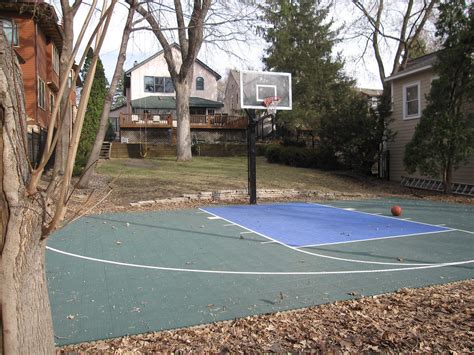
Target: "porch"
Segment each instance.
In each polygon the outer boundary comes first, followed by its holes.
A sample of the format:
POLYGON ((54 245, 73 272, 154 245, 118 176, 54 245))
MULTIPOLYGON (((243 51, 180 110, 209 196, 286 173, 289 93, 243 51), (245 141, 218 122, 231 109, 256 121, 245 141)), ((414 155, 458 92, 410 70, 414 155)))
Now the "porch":
MULTIPOLYGON (((133 129, 148 128, 146 129, 160 128, 167 129, 177 127, 177 122, 169 115, 165 115, 145 113, 137 114, 120 113, 119 125, 120 129, 133 129)), ((248 123, 247 117, 223 115, 221 114, 216 114, 212 115, 190 115, 190 123, 191 129, 233 129, 246 130, 248 123)))

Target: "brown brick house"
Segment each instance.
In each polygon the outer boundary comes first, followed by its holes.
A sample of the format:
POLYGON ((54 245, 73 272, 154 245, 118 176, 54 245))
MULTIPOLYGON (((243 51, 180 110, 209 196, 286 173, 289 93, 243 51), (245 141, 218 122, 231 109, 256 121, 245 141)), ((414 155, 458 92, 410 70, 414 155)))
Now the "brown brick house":
MULTIPOLYGON (((416 126, 421 118, 422 112, 426 105, 426 97, 430 92, 432 80, 438 77, 434 67, 437 60, 436 53, 431 53, 408 62, 407 67, 403 70, 387 78, 385 81, 391 85, 392 101, 392 120, 390 127, 396 134, 394 140, 388 143, 387 147, 390 153, 390 179, 396 181, 401 181, 409 186, 439 189, 439 185, 435 184, 435 179, 418 175, 409 175, 405 170, 403 162, 406 144, 411 140, 416 126)), ((466 185, 463 191, 467 191, 470 186, 474 185, 474 156, 470 156, 469 162, 453 172, 453 182, 458 185, 466 185)), ((467 109, 472 110, 472 107, 467 109)), ((472 191, 474 194, 474 187, 472 191)))

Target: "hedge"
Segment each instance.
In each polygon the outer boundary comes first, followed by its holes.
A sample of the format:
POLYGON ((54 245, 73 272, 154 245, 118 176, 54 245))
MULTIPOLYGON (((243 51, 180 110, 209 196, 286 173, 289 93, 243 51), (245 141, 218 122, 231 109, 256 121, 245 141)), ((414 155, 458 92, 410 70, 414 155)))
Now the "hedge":
POLYGON ((340 168, 340 165, 334 155, 317 149, 305 148, 293 146, 273 145, 268 145, 265 150, 265 156, 268 162, 271 163, 283 164, 296 167, 311 168, 317 168, 331 170, 335 170, 340 168))

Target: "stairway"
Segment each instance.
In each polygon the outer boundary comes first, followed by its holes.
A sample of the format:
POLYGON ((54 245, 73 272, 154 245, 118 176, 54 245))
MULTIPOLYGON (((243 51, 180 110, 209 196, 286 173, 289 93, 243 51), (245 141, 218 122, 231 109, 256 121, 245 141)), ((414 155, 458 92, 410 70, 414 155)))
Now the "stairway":
POLYGON ((172 140, 171 144, 176 145, 177 141, 177 129, 178 128, 174 127, 172 129, 172 140))
POLYGON ((101 148, 99 156, 99 159, 110 159, 111 154, 112 142, 108 142, 104 141, 101 148))

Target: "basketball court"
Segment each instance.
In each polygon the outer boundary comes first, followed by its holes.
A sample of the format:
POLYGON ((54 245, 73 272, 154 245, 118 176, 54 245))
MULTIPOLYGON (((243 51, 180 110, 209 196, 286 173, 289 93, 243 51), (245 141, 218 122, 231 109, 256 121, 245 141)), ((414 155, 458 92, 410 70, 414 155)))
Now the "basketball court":
POLYGON ((474 206, 416 200, 382 199, 381 200, 335 201, 320 203, 284 203, 237 206, 204 206, 199 209, 157 212, 117 213, 85 217, 69 225, 49 238, 47 254, 47 273, 56 339, 59 345, 190 326, 252 315, 300 308, 352 298, 395 291, 404 287, 420 287, 474 278, 474 206), (390 206, 401 205, 404 211, 400 217, 391 217, 390 206))

